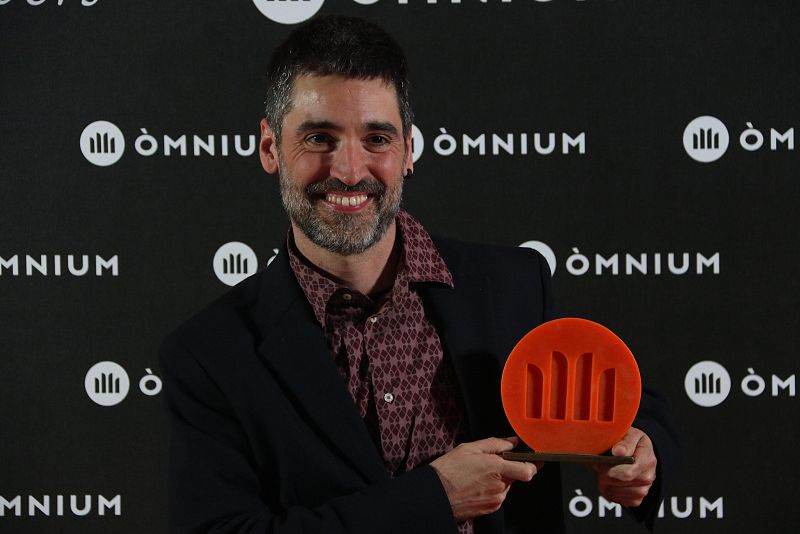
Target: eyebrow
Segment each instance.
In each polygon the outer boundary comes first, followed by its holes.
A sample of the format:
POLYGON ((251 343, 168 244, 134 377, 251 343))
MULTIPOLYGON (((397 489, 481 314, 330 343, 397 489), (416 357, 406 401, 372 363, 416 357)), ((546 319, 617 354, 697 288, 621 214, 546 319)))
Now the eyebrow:
MULTIPOLYGON (((315 130, 328 130, 341 131, 343 127, 329 120, 305 120, 297 127, 296 132, 299 135, 315 130)), ((390 122, 382 121, 370 121, 365 124, 365 129, 372 131, 378 131, 397 136, 398 132, 397 128, 390 122)))
POLYGON ((331 121, 325 120, 305 120, 300 124, 296 130, 296 133, 300 135, 305 133, 309 131, 322 129, 329 130, 334 130, 338 131, 342 129, 342 127, 331 121))
POLYGON ((390 122, 378 121, 371 121, 367 122, 366 126, 368 130, 384 132, 385 133, 397 136, 398 132, 397 128, 390 122))

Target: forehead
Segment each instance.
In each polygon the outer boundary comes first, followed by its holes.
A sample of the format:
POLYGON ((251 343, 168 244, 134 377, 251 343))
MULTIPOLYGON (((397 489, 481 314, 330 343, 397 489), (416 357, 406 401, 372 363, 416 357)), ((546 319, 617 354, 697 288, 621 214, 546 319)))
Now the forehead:
POLYGON ((292 89, 292 106, 284 120, 332 120, 336 122, 351 122, 356 120, 360 123, 378 120, 395 123, 399 131, 401 120, 396 90, 393 85, 379 78, 375 78, 363 80, 334 75, 328 76, 304 75, 296 78, 292 89))

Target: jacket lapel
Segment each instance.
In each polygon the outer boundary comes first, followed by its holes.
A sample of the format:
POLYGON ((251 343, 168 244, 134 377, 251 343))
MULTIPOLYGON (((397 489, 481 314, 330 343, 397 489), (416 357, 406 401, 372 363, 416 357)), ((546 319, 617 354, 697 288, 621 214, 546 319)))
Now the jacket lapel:
POLYGON ((435 323, 446 353, 454 366, 460 387, 469 428, 469 440, 493 436, 497 437, 514 435, 504 416, 500 394, 500 382, 502 370, 497 349, 493 311, 493 292, 490 282, 485 276, 475 275, 456 249, 437 241, 437 248, 451 271, 454 279, 454 287, 430 286, 425 288, 422 293, 428 308, 427 313, 435 323))
POLYGON ((386 478, 388 474, 352 399, 349 394, 327 346, 323 332, 292 273, 285 247, 265 272, 259 305, 259 325, 264 339, 258 349, 264 360, 305 416, 306 422, 318 431, 323 442, 330 443, 352 467, 370 482, 386 478))

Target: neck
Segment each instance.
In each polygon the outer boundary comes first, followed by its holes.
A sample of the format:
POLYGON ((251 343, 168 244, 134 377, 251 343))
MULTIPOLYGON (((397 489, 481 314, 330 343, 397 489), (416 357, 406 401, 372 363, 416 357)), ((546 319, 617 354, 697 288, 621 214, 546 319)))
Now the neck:
POLYGON ((399 243, 397 239, 396 223, 392 222, 385 234, 377 243, 362 253, 345 256, 328 251, 312 242, 292 222, 292 230, 295 243, 299 252, 313 264, 339 283, 366 295, 388 289, 393 285, 400 251, 399 243))

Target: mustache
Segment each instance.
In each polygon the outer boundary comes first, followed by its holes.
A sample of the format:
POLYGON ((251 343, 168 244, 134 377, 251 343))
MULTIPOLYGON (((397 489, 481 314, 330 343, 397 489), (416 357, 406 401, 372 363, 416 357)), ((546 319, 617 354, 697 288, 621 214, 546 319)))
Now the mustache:
POLYGON ((377 196, 381 195, 385 192, 386 188, 384 184, 373 178, 365 179, 353 185, 347 185, 336 178, 330 177, 309 185, 305 188, 305 192, 310 195, 324 195, 331 192, 358 192, 377 196))

